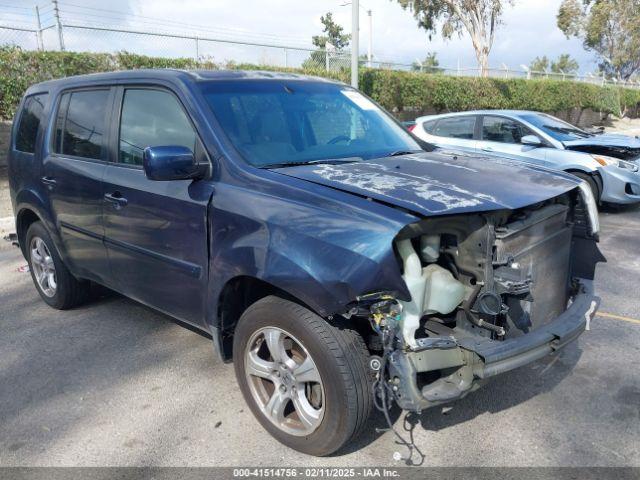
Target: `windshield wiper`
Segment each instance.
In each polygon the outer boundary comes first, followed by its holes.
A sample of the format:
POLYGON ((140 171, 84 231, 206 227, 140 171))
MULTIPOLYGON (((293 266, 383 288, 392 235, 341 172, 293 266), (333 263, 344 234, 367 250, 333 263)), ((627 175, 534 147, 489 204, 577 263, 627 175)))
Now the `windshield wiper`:
POLYGON ((397 156, 406 155, 423 152, 423 150, 398 150, 392 152, 384 157, 384 158, 389 157, 393 157, 397 156))
POLYGON ((545 125, 545 127, 553 131, 557 132, 571 135, 575 135, 582 138, 587 138, 593 136, 593 134, 580 130, 567 127, 560 127, 545 125))
POLYGON ((282 168, 298 166, 316 164, 335 164, 352 163, 363 160, 361 157, 347 157, 349 158, 327 159, 321 159, 306 161, 284 162, 279 162, 265 165, 258 167, 263 169, 282 168))

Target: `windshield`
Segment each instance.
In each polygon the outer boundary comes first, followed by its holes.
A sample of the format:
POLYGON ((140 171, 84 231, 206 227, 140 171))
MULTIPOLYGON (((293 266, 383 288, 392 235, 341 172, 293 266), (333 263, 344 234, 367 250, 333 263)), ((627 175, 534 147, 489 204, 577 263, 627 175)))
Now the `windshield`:
POLYGON ((328 161, 356 161, 421 150, 417 142, 387 114, 367 98, 350 87, 317 81, 283 80, 245 80, 241 81, 218 81, 203 83, 202 90, 205 98, 222 128, 235 147, 250 164, 261 167, 328 161))
POLYGON ((592 135, 568 123, 547 114, 528 114, 522 116, 522 119, 526 121, 545 132, 553 138, 561 142, 586 138, 592 135))

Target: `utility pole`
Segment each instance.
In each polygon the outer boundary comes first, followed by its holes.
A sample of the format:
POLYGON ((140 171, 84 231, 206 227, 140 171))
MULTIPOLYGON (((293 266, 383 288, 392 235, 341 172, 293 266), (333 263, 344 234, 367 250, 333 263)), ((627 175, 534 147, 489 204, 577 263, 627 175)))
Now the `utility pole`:
POLYGON ((53 5, 54 9, 54 15, 56 22, 59 40, 59 45, 60 51, 64 51, 65 49, 63 36, 62 25, 60 21, 60 18, 58 4, 58 0, 52 0, 53 5))
POLYGON ((367 10, 368 20, 368 31, 369 29, 368 46, 367 65, 370 69, 372 66, 372 53, 373 39, 372 16, 372 9, 367 10))
POLYGON ((351 53, 351 86, 358 89, 358 70, 359 58, 358 60, 359 52, 359 0, 352 0, 352 30, 351 53))
POLYGON ((39 8, 38 6, 35 6, 35 10, 37 23, 37 33, 38 49, 42 51, 44 50, 43 40, 42 33, 42 28, 40 15, 39 8))

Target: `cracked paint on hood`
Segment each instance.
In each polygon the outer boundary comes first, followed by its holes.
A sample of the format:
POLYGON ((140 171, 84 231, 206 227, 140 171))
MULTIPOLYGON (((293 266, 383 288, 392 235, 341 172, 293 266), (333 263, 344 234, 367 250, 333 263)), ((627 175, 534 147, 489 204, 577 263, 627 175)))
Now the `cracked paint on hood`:
POLYGON ((546 169, 530 166, 504 159, 435 151, 343 164, 307 165, 276 169, 279 173, 370 198, 406 209, 426 216, 467 212, 506 209, 516 209, 555 197, 576 187, 578 182, 565 174, 552 172, 546 169))

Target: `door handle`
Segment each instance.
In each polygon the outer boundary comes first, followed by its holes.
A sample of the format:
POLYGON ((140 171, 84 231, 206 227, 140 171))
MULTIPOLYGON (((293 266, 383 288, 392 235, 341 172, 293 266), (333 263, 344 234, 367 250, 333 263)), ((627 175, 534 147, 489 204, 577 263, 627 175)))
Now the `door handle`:
POLYGON ((54 188, 55 187, 57 182, 56 181, 53 177, 47 176, 45 176, 41 178, 41 182, 47 186, 50 190, 54 188))
POLYGON ((492 152, 495 150, 491 147, 482 147, 481 150, 483 151, 492 152))
POLYGON ((114 206, 114 208, 119 209, 127 205, 128 203, 127 199, 121 196, 122 195, 118 192, 113 192, 115 193, 108 193, 104 195, 104 199, 108 202, 112 203, 114 206))

